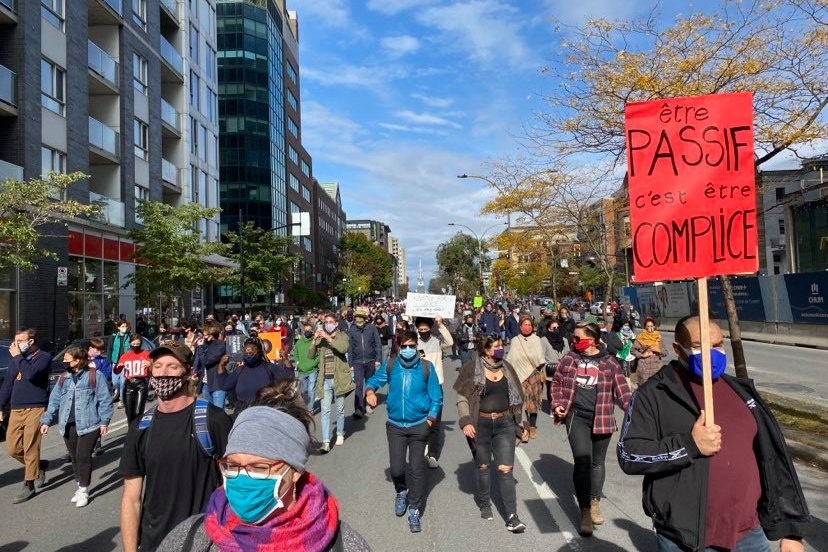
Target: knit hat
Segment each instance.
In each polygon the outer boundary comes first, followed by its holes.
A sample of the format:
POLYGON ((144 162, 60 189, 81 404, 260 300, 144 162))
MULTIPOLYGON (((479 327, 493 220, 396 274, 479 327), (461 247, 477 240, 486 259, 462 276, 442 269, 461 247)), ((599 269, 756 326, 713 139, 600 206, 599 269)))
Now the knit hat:
POLYGON ((234 423, 229 435, 225 456, 237 453, 249 454, 273 460, 282 461, 298 471, 304 471, 308 456, 310 438, 304 424, 286 412, 269 406, 254 406, 243 410, 234 423))

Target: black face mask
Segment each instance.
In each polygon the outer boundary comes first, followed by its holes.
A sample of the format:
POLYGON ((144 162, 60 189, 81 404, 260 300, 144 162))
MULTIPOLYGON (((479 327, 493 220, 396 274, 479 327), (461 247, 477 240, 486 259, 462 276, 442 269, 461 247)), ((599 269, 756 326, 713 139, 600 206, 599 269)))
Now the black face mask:
POLYGON ((424 341, 428 341, 431 337, 431 333, 430 330, 426 330, 428 331, 418 331, 419 338, 424 341))
POLYGON ((130 346, 131 350, 135 352, 140 352, 141 350, 141 345, 137 345, 139 346, 130 346))

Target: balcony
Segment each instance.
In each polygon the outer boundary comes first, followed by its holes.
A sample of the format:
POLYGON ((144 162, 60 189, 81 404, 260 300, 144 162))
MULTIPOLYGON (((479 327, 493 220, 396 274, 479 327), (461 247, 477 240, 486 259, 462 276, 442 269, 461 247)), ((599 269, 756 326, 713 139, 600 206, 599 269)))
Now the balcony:
POLYGON ((161 14, 161 23, 162 27, 170 25, 176 28, 180 28, 178 13, 178 6, 176 0, 160 0, 161 14))
POLYGON ((90 156, 90 164, 115 164, 119 163, 120 153, 120 137, 118 132, 99 121, 89 116, 89 136, 90 152, 95 155, 90 156))
POLYGON ((180 118, 174 107, 162 98, 161 103, 161 112, 162 128, 164 136, 166 137, 181 138, 180 118))
POLYGON ((0 25, 5 24, 17 24, 16 0, 0 0, 0 25))
POLYGON ((90 26, 103 25, 117 25, 121 23, 122 11, 122 0, 88 0, 88 18, 90 26))
POLYGON ((162 158, 162 180, 165 185, 174 190, 180 192, 180 187, 178 181, 178 169, 174 163, 162 158))
POLYGON ((99 213, 93 215, 92 219, 109 225, 123 228, 125 225, 125 204, 122 202, 109 197, 92 192, 89 193, 90 203, 96 205, 101 209, 99 213))
POLYGON ((20 181, 24 180, 23 179, 23 167, 1 160, 0 161, 0 182, 9 179, 20 181))
POLYGON ((160 51, 163 62, 162 67, 162 82, 183 82, 183 60, 181 54, 177 51, 175 47, 162 36, 160 39, 160 51))
POLYGON ((88 66, 91 71, 90 88, 90 94, 104 94, 117 93, 118 89, 118 64, 116 60, 90 40, 88 43, 88 66))
POLYGON ((12 71, 4 66, 0 65, 0 117, 5 116, 17 116, 17 99, 16 74, 12 71))

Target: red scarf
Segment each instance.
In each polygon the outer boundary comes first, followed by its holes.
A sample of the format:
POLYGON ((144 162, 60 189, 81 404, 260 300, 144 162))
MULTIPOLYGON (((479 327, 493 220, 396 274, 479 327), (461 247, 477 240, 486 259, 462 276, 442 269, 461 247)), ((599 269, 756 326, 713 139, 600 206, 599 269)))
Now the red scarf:
POLYGON ((205 518, 205 530, 211 541, 223 552, 275 552, 279 551, 302 552, 322 552, 328 549, 337 534, 338 524, 338 501, 317 477, 307 473, 297 484, 300 488, 295 501, 287 510, 259 525, 246 524, 239 519, 229 506, 223 487, 216 489, 210 499, 205 518))

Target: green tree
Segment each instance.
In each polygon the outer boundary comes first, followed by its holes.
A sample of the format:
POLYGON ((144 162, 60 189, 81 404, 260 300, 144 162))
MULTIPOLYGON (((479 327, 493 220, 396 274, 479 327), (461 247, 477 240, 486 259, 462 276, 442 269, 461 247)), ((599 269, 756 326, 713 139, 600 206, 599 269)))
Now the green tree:
POLYGON ((10 179, 0 182, 0 247, 3 253, 0 257, 0 268, 15 267, 25 270, 36 269, 36 258, 57 259, 57 253, 40 246, 40 238, 54 236, 46 233, 57 224, 65 226, 67 221, 76 217, 94 218, 101 212, 100 206, 93 204, 83 204, 76 201, 63 199, 71 185, 89 176, 77 172, 69 174, 52 173, 46 178, 34 178, 24 182, 10 179))
POLYGON ((392 285, 393 273, 393 261, 390 254, 380 246, 373 243, 362 233, 348 232, 343 235, 341 242, 341 251, 342 257, 341 270, 343 277, 347 280, 340 287, 343 291, 347 289, 351 291, 345 293, 352 298, 362 294, 370 294, 374 291, 383 292, 392 285), (362 292, 353 293, 354 288, 362 288, 362 292))
POLYGON ((273 231, 260 228, 252 220, 243 224, 240 232, 230 232, 226 233, 227 257, 236 263, 239 269, 232 272, 225 282, 231 285, 237 295, 241 295, 241 281, 242 251, 244 267, 245 289, 243 301, 249 305, 251 299, 258 296, 265 295, 272 298, 279 282, 290 274, 298 256, 288 253, 288 247, 292 242, 292 237, 275 235, 273 231))
POLYGON ((441 283, 441 288, 451 286, 452 292, 459 297, 466 298, 476 296, 480 287, 480 275, 485 267, 481 267, 481 263, 485 263, 486 246, 478 243, 476 238, 462 232, 458 232, 449 240, 439 245, 436 252, 438 271, 437 277, 441 283), (484 247, 481 253, 480 246, 484 247))
MULTIPOLYGON (((159 294, 170 298, 186 292, 195 291, 206 285, 225 281, 232 273, 232 269, 210 265, 205 262, 206 257, 213 254, 225 255, 228 247, 220 242, 207 242, 202 240, 197 228, 201 220, 214 217, 220 210, 191 203, 175 206, 153 201, 140 201, 135 212, 143 222, 143 226, 130 229, 129 236, 139 245, 133 257, 139 266, 134 273, 127 278, 127 285, 134 284, 140 302, 151 304, 159 294)), ((184 317, 183 302, 179 302, 181 309, 179 315, 184 317)))

